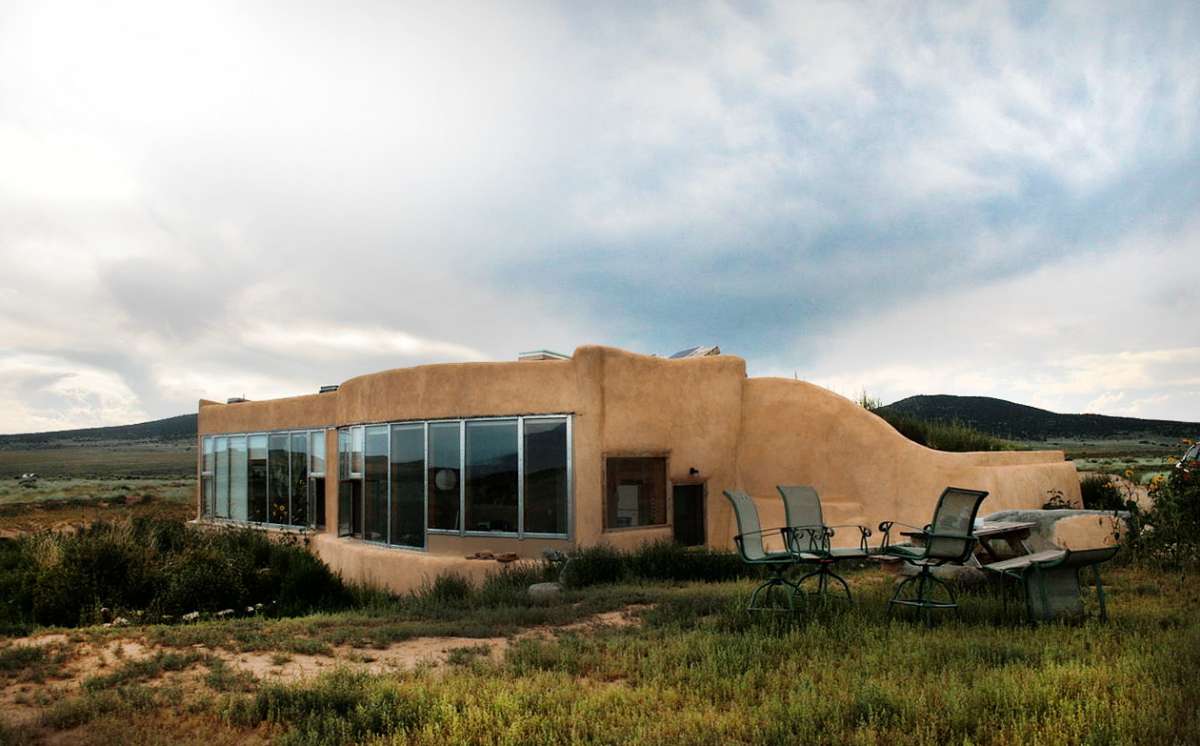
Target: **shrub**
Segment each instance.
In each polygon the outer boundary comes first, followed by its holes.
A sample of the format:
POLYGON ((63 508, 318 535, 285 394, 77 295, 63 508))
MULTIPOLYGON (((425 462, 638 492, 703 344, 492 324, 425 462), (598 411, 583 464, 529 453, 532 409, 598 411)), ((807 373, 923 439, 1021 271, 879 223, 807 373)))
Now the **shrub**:
POLYGON ((1014 444, 979 430, 958 420, 946 421, 921 419, 912 415, 883 408, 880 401, 872 398, 864 392, 859 399, 859 404, 883 419, 902 435, 917 443, 933 449, 955 452, 1013 450, 1014 444))
POLYGON ((622 578, 625 570, 623 558, 620 552, 604 543, 578 551, 570 557, 562 571, 561 581, 565 587, 579 588, 602 583, 614 583, 622 578))
POLYGON ((1087 509, 1108 510, 1128 510, 1126 497, 1118 486, 1109 475, 1099 474, 1092 474, 1083 478, 1080 484, 1083 507, 1087 509))
POLYGON ((630 574, 639 578, 651 580, 719 582, 748 576, 748 568, 735 553, 716 551, 705 548, 689 549, 668 540, 661 540, 644 544, 628 556, 626 561, 630 574))
POLYGON ((438 575, 432 582, 426 581, 418 590, 414 591, 414 597, 419 601, 435 606, 467 606, 474 592, 474 587, 467 578, 455 571, 438 575))
POLYGON ((1135 518, 1145 529, 1139 532, 1131 532, 1131 547, 1138 559, 1156 565, 1173 568, 1192 568, 1200 566, 1200 475, 1179 470, 1166 479, 1159 477, 1152 482, 1150 489, 1151 508, 1143 514, 1135 514, 1135 518))
POLYGON ((148 620, 195 611, 214 611, 226 608, 240 609, 260 603, 277 613, 296 614, 312 610, 344 608, 352 602, 351 593, 320 559, 309 553, 293 539, 275 542, 264 532, 247 528, 233 528, 211 531, 189 527, 178 521, 139 519, 114 523, 100 522, 75 534, 44 532, 0 543, 0 625, 34 623, 67 626, 98 621, 100 607, 108 607, 114 613, 142 610, 148 620))
POLYGON ((736 553, 702 548, 687 548, 665 539, 643 544, 633 551, 625 553, 603 544, 581 550, 570 558, 563 570, 562 581, 565 586, 576 588, 603 583, 613 583, 624 579, 716 582, 757 575, 754 569, 744 564, 736 553))

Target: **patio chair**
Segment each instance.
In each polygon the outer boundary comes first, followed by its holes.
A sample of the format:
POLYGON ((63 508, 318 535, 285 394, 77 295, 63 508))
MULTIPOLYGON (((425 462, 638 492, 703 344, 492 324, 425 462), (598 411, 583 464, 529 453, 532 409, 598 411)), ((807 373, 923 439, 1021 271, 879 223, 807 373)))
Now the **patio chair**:
MULTIPOLYGON (((1107 621, 1105 594, 1099 571, 1099 565, 1116 555, 1118 546, 1081 550, 1047 550, 985 565, 984 569, 1016 581, 1024 593, 1028 621, 1050 621, 1058 618, 1071 617, 1078 618, 1084 615, 1082 584, 1079 575, 1085 567, 1092 567, 1101 621, 1107 621)), ((1007 593, 1004 597, 1007 607, 1007 593)))
POLYGON ((885 535, 878 554, 899 559, 920 569, 918 573, 909 577, 899 584, 889 602, 889 614, 896 605, 919 607, 924 614, 927 626, 932 623, 931 611, 935 609, 958 608, 956 596, 948 584, 933 574, 932 568, 947 565, 961 565, 971 558, 977 541, 973 534, 974 521, 981 503, 989 492, 952 487, 947 487, 939 498, 932 521, 916 534, 922 544, 890 544, 890 531, 894 525, 907 525, 890 520, 880 523, 879 530, 885 535), (909 598, 902 598, 903 590, 915 581, 917 585, 916 594, 909 598), (935 599, 934 594, 939 585, 950 596, 948 601, 935 599))
POLYGON ((848 583, 832 569, 837 561, 866 559, 869 554, 867 539, 871 534, 870 528, 850 524, 830 526, 824 523, 821 501, 816 489, 807 485, 776 485, 784 503, 787 526, 790 530, 793 552, 804 564, 816 564, 817 568, 801 577, 795 584, 800 587, 810 578, 817 578, 817 589, 814 593, 823 598, 828 591, 831 578, 842 585, 848 601, 853 601, 848 583), (860 533, 860 546, 849 548, 835 548, 830 545, 836 528, 857 528, 860 533))
POLYGON ((734 540, 742 560, 745 564, 765 566, 771 575, 754 590, 747 607, 747 611, 770 610, 771 596, 776 588, 785 587, 792 590, 784 590, 788 611, 794 610, 794 595, 800 590, 797 585, 783 577, 783 573, 798 561, 791 550, 790 529, 784 528, 761 529, 757 509, 751 497, 742 490, 724 490, 724 494, 733 506, 739 530, 734 540), (769 551, 763 541, 764 536, 777 535, 781 538, 784 551, 769 551), (766 589, 765 605, 758 605, 759 594, 766 589))

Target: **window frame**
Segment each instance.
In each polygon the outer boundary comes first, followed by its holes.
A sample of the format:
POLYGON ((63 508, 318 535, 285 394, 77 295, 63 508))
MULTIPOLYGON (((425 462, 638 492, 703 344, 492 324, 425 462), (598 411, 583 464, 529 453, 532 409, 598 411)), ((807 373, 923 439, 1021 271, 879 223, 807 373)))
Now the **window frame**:
POLYGON ((671 451, 617 451, 602 454, 602 533, 615 533, 644 530, 659 530, 673 527, 673 507, 671 497, 673 490, 673 482, 670 477, 671 472, 670 467, 671 451), (608 526, 609 472, 608 463, 609 459, 663 459, 664 512, 665 522, 632 526, 616 526, 612 527, 608 526))
MULTIPOLYGON (((386 425, 388 429, 390 465, 392 428, 398 425, 421 425, 424 431, 425 489, 424 494, 425 532, 427 537, 431 535, 485 538, 516 539, 572 540, 574 536, 575 489, 574 484, 573 413, 547 413, 531 415, 508 415, 418 420, 402 420, 366 423, 338 428, 338 433, 368 426, 386 425), (478 421, 516 421, 517 463, 517 531, 473 531, 465 529, 466 487, 467 480, 466 461, 466 423, 478 421), (563 420, 566 425, 566 472, 567 476, 566 533, 529 532, 524 530, 525 470, 524 456, 525 424, 526 420, 563 420), (433 528, 429 526, 429 486, 430 426, 438 424, 457 424, 459 440, 459 529, 433 528)), ((372 541, 347 535, 338 538, 347 538, 373 545, 406 551, 429 552, 429 542, 422 548, 390 543, 391 478, 388 479, 388 513, 389 536, 386 542, 372 541)), ((349 479, 364 479, 363 475, 347 471, 349 479)), ((339 447, 339 461, 343 453, 339 447)))
MULTIPOLYGON (((271 435, 288 435, 289 505, 289 519, 291 514, 290 498, 291 446, 293 436, 297 434, 305 434, 309 445, 309 459, 311 460, 312 433, 324 433, 330 428, 322 427, 274 430, 260 430, 231 433, 217 433, 201 436, 206 439, 212 439, 214 444, 214 470, 215 468, 215 447, 217 439, 245 438, 248 459, 250 438, 254 436, 268 436, 268 452, 266 480, 267 499, 270 500, 271 490, 270 457, 269 439, 271 435)), ((311 522, 301 526, 288 523, 277 523, 269 521, 238 520, 231 517, 218 516, 214 514, 204 516, 204 520, 241 526, 252 526, 295 531, 319 531, 311 522)), ((247 499, 249 499, 249 489, 247 484, 247 499)), ((214 477, 214 503, 215 501, 215 481, 214 477)), ((207 475, 202 471, 202 479, 207 475)), ((267 512, 268 518, 270 514, 269 508, 267 512)))

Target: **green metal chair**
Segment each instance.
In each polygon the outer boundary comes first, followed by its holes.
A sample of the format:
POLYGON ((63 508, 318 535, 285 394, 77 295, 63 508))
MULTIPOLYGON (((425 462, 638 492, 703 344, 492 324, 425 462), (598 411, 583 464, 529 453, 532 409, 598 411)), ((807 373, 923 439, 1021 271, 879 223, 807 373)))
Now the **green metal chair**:
POLYGON ((774 610, 770 603, 775 588, 788 587, 791 591, 783 590, 788 611, 794 611, 794 597, 799 591, 799 586, 783 577, 783 573, 798 561, 791 550, 790 530, 786 528, 761 529, 757 509, 751 497, 741 490, 725 490, 724 494, 733 506, 738 526, 738 535, 733 537, 742 561, 748 564, 765 566, 771 575, 754 590, 747 607, 747 611, 774 610), (763 536, 780 535, 785 551, 768 551, 763 541, 763 536), (765 605, 758 605, 759 594, 766 590, 765 605))
POLYGON ((940 496, 932 521, 916 534, 922 544, 890 544, 890 529, 896 525, 915 527, 893 521, 885 521, 878 526, 884 537, 878 554, 900 559, 909 564, 919 568, 919 572, 899 584, 889 602, 889 614, 896 605, 919 607, 923 612, 927 625, 932 623, 931 613, 933 609, 958 609, 957 599, 951 587, 933 574, 932 568, 947 565, 962 565, 972 556, 977 540, 973 533, 973 525, 980 505, 989 492, 952 487, 947 487, 940 496), (903 591, 915 581, 917 585, 915 596, 902 598, 903 591), (937 600, 934 594, 938 586, 945 590, 950 600, 937 600))
MULTIPOLYGON (((1082 550, 1049 550, 985 565, 984 569, 1016 581, 1024 593, 1028 621, 1049 621, 1061 618, 1078 618, 1084 615, 1082 584, 1079 575, 1085 567, 1092 567, 1101 621, 1107 621, 1105 594, 1099 571, 1099 565, 1116 555, 1118 546, 1082 550)), ((1007 592, 1004 597, 1007 607, 1007 592)))
POLYGON ((815 564, 817 568, 801 577, 795 584, 800 587, 810 578, 817 578, 817 590, 813 593, 823 598, 828 591, 831 579, 841 584, 848 601, 853 601, 848 583, 833 570, 835 563, 842 560, 862 560, 870 556, 867 540, 871 533, 870 528, 850 524, 829 526, 825 524, 820 498, 815 488, 807 485, 776 485, 784 503, 787 526, 790 530, 791 548, 798 561, 805 564, 815 564), (836 528, 857 528, 860 532, 860 542, 858 547, 846 548, 835 548, 830 545, 836 528))

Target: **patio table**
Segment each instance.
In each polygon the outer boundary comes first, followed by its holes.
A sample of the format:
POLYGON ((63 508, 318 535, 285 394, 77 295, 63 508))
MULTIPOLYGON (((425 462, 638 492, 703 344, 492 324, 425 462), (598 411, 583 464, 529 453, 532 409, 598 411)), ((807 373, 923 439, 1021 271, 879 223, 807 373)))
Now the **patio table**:
MULTIPOLYGON (((978 540, 977 555, 982 553, 986 562, 994 562, 1002 559, 1001 553, 997 552, 992 542, 1004 542, 1010 550, 1007 554, 1014 558, 1033 553, 1028 541, 1032 531, 1038 525, 1033 522, 995 521, 983 521, 974 528, 973 533, 978 540)), ((912 539, 914 543, 919 543, 924 535, 923 531, 906 531, 901 534, 912 539)), ((978 567, 983 564, 976 556, 972 565, 978 567)))

